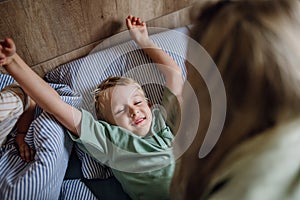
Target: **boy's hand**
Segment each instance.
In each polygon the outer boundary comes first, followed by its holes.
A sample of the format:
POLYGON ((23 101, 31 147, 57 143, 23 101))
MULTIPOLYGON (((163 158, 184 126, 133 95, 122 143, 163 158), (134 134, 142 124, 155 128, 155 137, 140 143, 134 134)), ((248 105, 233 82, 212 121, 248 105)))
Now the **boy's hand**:
POLYGON ((17 133, 15 140, 17 145, 18 151, 19 149, 20 156, 22 159, 24 161, 28 163, 34 159, 34 157, 35 153, 33 149, 30 148, 28 144, 24 141, 26 134, 21 133, 17 133))
POLYGON ((16 52, 16 48, 15 44, 13 40, 9 38, 5 38, 4 40, 0 41, 0 67, 4 65, 9 65, 12 61, 12 57, 16 52))
POLYGON ((130 32, 132 38, 140 45, 142 45, 149 40, 148 33, 146 25, 146 23, 141 21, 141 19, 130 15, 126 18, 126 23, 127 27, 130 32))

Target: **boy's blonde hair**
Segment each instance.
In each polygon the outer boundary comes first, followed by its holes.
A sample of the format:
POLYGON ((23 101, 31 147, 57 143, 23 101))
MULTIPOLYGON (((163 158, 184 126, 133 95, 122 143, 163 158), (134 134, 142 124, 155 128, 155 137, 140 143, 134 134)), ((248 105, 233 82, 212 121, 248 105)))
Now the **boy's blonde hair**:
POLYGON ((100 83, 95 91, 94 89, 94 97, 95 107, 97 118, 97 119, 101 120, 105 120, 106 119, 105 106, 104 102, 106 102, 111 99, 110 98, 109 90, 107 89, 117 86, 124 86, 135 85, 140 92, 141 92, 144 97, 145 95, 145 94, 140 84, 138 83, 134 80, 130 78, 126 77, 115 76, 111 76, 100 83))

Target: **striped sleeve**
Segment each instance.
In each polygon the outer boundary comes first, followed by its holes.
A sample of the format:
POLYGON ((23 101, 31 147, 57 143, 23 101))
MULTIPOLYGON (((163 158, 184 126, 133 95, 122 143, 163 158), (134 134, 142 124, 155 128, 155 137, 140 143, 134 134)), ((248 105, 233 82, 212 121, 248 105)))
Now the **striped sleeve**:
POLYGON ((16 123, 18 119, 23 112, 25 107, 26 101, 25 103, 26 96, 21 88, 17 87, 5 87, 0 93, 0 148, 5 141, 6 137, 10 132, 16 123))

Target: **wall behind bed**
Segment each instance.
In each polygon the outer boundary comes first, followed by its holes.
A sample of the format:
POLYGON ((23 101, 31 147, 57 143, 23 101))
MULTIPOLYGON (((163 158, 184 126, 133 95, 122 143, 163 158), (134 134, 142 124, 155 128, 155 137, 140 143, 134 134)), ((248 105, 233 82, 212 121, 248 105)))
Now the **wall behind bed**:
POLYGON ((148 22, 148 26, 158 26, 170 28, 186 25, 188 18, 188 10, 196 0, 96 0, 44 0, 40 1, 32 0, 8 0, 0 3, 0 38, 9 37, 13 38, 16 42, 18 54, 41 76, 54 67, 85 55, 96 45, 102 40, 112 35, 125 29, 125 18, 130 13, 137 16, 148 22))

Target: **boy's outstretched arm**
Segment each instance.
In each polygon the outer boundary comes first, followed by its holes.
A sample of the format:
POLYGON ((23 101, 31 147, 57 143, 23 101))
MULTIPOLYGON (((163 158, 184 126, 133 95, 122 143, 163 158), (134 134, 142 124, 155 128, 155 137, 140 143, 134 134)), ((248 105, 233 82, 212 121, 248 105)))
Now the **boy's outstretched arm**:
POLYGON ((174 94, 180 99, 182 94, 183 84, 182 72, 181 69, 173 59, 164 51, 160 48, 149 38, 145 22, 142 22, 140 18, 137 18, 129 15, 126 19, 126 25, 129 30, 132 37, 149 57, 151 58, 153 62, 157 64, 157 66, 160 71, 164 76, 166 81, 165 86, 169 88, 170 91, 174 94))
POLYGON ((80 132, 81 113, 80 111, 61 100, 61 98, 54 89, 49 86, 45 81, 34 72, 31 69, 19 56, 16 52, 15 43, 10 39, 6 39, 0 42, 0 66, 3 66, 9 74, 13 76, 15 80, 19 83, 28 95, 42 108, 47 112, 51 114, 61 123, 72 132, 75 136, 80 136, 80 132))

